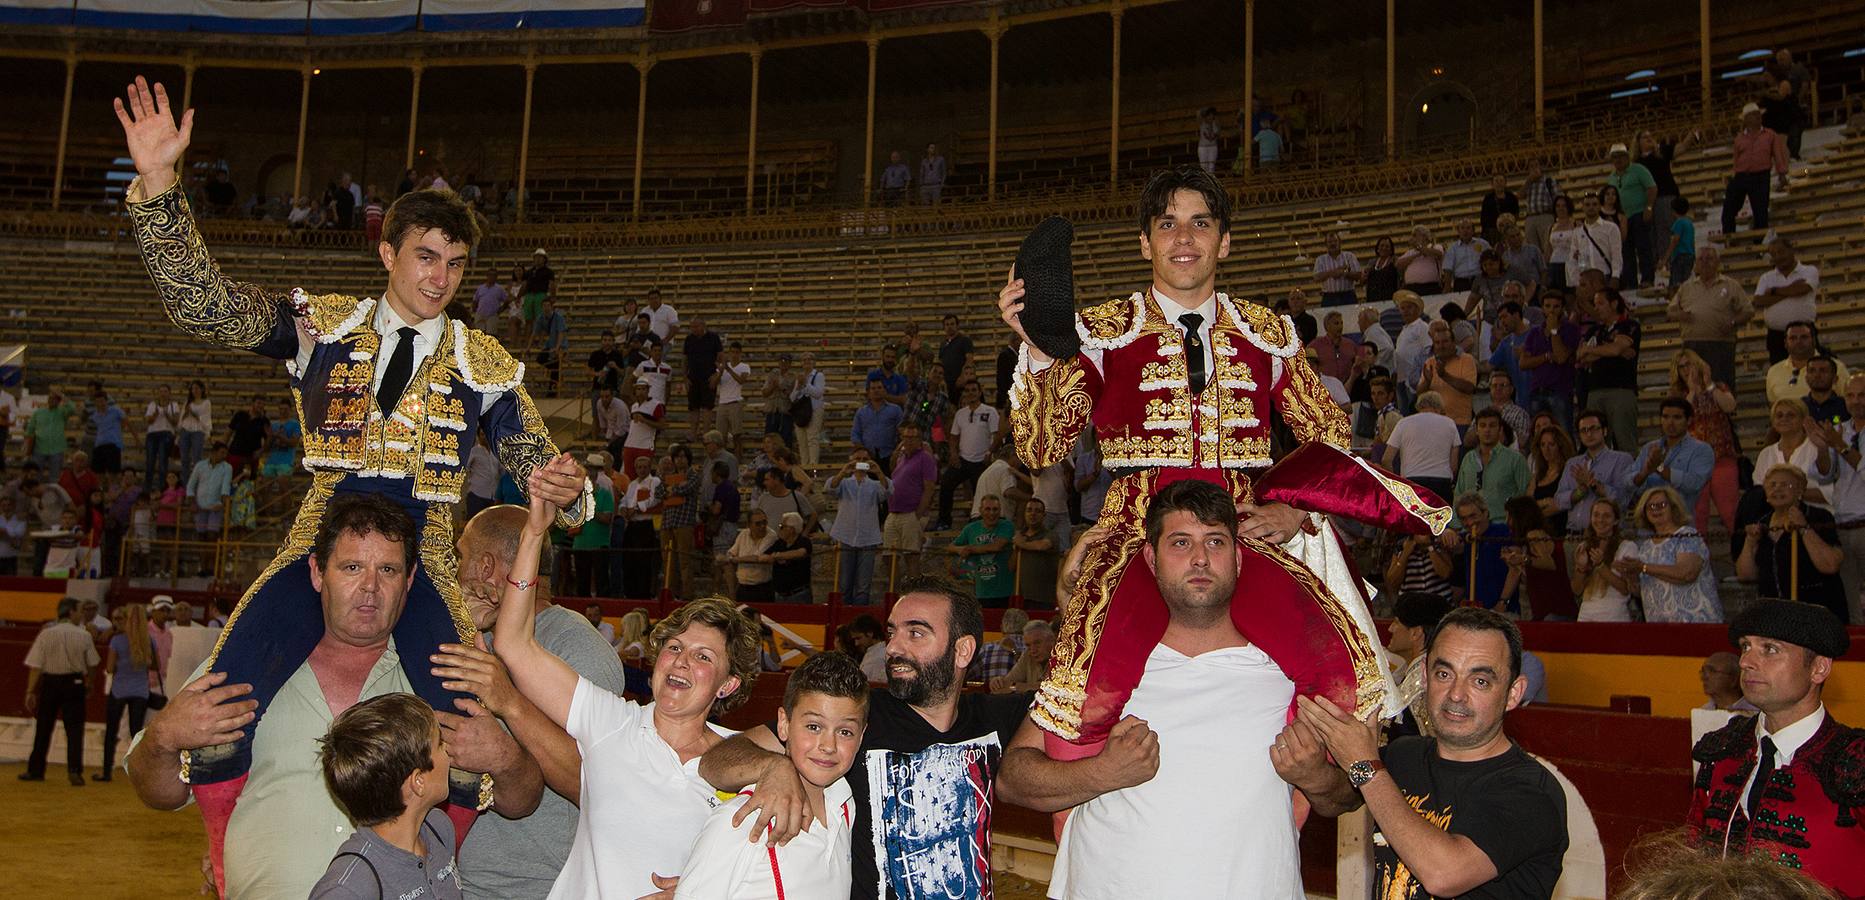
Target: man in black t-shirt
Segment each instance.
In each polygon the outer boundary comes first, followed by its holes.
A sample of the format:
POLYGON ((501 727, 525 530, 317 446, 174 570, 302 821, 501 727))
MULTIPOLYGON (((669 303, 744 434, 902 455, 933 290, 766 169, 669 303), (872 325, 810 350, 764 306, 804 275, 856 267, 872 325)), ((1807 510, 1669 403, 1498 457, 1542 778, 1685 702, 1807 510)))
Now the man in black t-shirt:
MULTIPOLYGON (((960 693, 983 636, 982 609, 969 593, 943 578, 908 579, 888 618, 887 688, 873 691, 858 759, 847 775, 858 809, 852 832, 852 898, 989 897, 993 786, 1003 755, 1024 717, 1031 695, 960 693)), ((702 757, 699 774, 717 788, 735 790, 756 782, 758 793, 738 815, 757 815, 752 832, 784 844, 809 821, 809 802, 771 726, 758 726, 720 744, 702 757)))
MULTIPOLYGON (((958 316, 949 313, 944 316, 942 323, 944 337, 937 351, 937 357, 944 370, 949 396, 958 396, 958 380, 965 365, 970 362, 975 346, 970 337, 960 334, 958 316)), ((920 376, 924 373, 913 373, 920 376)))
POLYGON ((703 319, 696 316, 688 322, 690 331, 682 343, 688 389, 689 431, 695 440, 706 431, 713 429, 717 390, 711 379, 718 370, 718 361, 725 347, 719 333, 709 331, 703 319))
POLYGON ((1528 685, 1521 673, 1521 637, 1515 623, 1494 611, 1464 606, 1446 615, 1430 637, 1426 657, 1426 691, 1436 737, 1402 737, 1379 751, 1376 726, 1361 722, 1322 698, 1300 697, 1298 718, 1278 740, 1277 749, 1311 756, 1331 752, 1347 782, 1357 788, 1374 821, 1374 896, 1385 898, 1550 898, 1559 879, 1568 842, 1565 792, 1551 772, 1508 739, 1501 728, 1505 712, 1521 704, 1528 685))
POLYGON ((1591 327, 1574 357, 1575 364, 1587 373, 1587 406, 1604 412, 1615 449, 1631 452, 1640 445, 1637 439, 1638 397, 1637 368, 1642 333, 1640 323, 1632 316, 1622 295, 1616 289, 1606 288, 1595 294, 1594 312, 1599 322, 1591 327))
POLYGON ((250 409, 234 413, 229 425, 228 450, 228 461, 236 474, 244 469, 247 463, 255 461, 263 449, 270 431, 270 421, 265 414, 263 398, 255 396, 252 400, 250 409))
POLYGON ((597 400, 602 389, 606 388, 619 395, 625 374, 632 368, 624 351, 616 346, 613 331, 605 330, 601 334, 599 347, 591 353, 586 365, 592 377, 590 392, 592 403, 592 422, 599 431, 601 425, 601 410, 597 400))

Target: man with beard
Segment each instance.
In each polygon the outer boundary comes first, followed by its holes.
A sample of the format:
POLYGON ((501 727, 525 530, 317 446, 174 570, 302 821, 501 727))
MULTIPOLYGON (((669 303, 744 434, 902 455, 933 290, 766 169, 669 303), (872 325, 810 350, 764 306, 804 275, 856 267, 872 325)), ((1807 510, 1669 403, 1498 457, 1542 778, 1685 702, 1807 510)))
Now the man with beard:
POLYGON ((1565 793, 1550 771, 1509 740, 1503 729, 1504 713, 1524 703, 1528 680, 1522 676, 1521 635, 1513 621, 1494 611, 1463 606, 1446 615, 1426 640, 1426 697, 1433 721, 1433 737, 1402 737, 1379 749, 1377 723, 1363 723, 1322 697, 1300 697, 1298 719, 1279 737, 1271 755, 1318 768, 1339 787, 1350 786, 1351 807, 1363 800, 1375 823, 1375 897, 1552 897, 1568 842, 1565 793), (1322 763, 1324 749, 1339 768, 1322 763))
POLYGON ((1033 717, 1024 723, 1006 754, 1000 790, 1025 805, 1050 812, 1073 808, 1061 831, 1049 896, 1075 898, 1183 897, 1303 898, 1292 789, 1302 789, 1318 812, 1331 815, 1350 807, 1354 793, 1317 758, 1296 767, 1266 751, 1283 729, 1295 686, 1272 659, 1239 631, 1228 614, 1240 567, 1235 506, 1227 490, 1205 481, 1183 479, 1161 489, 1147 509, 1142 557, 1156 579, 1171 619, 1119 721, 1096 755, 1065 761, 1045 755, 1043 733, 1033 717))
MULTIPOLYGON (((853 898, 990 897, 990 813, 994 799, 1023 804, 1023 798, 1004 793, 993 798, 993 785, 1006 747, 1024 719, 1031 695, 960 693, 983 637, 982 609, 966 590, 944 579, 928 576, 907 581, 888 619, 887 686, 872 693, 858 761, 847 774, 859 810, 853 830, 853 898)), ((774 724, 751 729, 712 748, 701 760, 700 775, 716 787, 734 791, 755 782, 759 790, 738 816, 757 815, 751 833, 781 845, 807 826, 811 812, 800 781, 776 736, 774 724)))

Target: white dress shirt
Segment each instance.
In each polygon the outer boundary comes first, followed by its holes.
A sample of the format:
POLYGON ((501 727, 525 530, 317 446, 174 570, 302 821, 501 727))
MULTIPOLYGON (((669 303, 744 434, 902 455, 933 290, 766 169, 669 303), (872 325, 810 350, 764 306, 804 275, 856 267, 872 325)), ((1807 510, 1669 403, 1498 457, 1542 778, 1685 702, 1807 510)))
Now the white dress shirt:
MULTIPOLYGON (((1826 719, 1826 711, 1823 702, 1814 712, 1774 733, 1768 732, 1765 715, 1757 718, 1755 737, 1757 748, 1757 763, 1760 759, 1760 741, 1764 738, 1772 739, 1776 749, 1774 765, 1777 770, 1790 765, 1798 749, 1813 737, 1826 719)), ((1751 770, 1739 794, 1741 808, 1746 812, 1748 808, 1748 795, 1760 766, 1756 765, 1751 770)))

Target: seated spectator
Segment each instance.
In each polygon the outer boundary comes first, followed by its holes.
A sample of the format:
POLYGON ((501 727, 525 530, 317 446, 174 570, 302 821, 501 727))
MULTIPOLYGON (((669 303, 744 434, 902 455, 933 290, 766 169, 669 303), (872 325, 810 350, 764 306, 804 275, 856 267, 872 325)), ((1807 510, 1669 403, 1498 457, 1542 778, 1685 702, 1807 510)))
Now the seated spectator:
POLYGON ((1839 425, 1851 418, 1844 397, 1835 390, 1839 364, 1834 357, 1823 352, 1808 360, 1803 370, 1807 392, 1802 399, 1808 408, 1811 419, 1816 422, 1839 425))
POLYGON ((802 531, 803 517, 795 512, 786 512, 779 518, 778 538, 770 547, 767 554, 772 560, 772 574, 771 585, 775 601, 787 603, 813 603, 813 588, 811 574, 811 558, 813 547, 810 536, 802 531))
POLYGON ((1494 608, 1500 599, 1508 571, 1502 552, 1512 538, 1507 522, 1490 520, 1488 502, 1481 493, 1471 491, 1458 496, 1455 507, 1457 527, 1445 531, 1440 540, 1444 550, 1453 560, 1449 578, 1450 584, 1470 604, 1494 608))
POLYGON ((1415 392, 1424 362, 1432 355, 1433 347, 1431 321, 1423 316, 1423 302, 1419 294, 1410 290, 1401 290, 1394 295, 1393 302, 1399 313, 1402 324, 1394 343, 1392 368, 1400 383, 1407 392, 1415 392))
POLYGON ((1610 500, 1595 501, 1590 510, 1589 523, 1576 550, 1571 583, 1573 591, 1580 599, 1578 621, 1634 621, 1631 605, 1635 578, 1620 572, 1614 567, 1618 560, 1635 555, 1636 549, 1632 542, 1624 540, 1621 531, 1621 517, 1617 504, 1610 500))
POLYGON ((1449 595, 1455 586, 1449 580, 1454 571, 1456 550, 1462 546, 1455 537, 1435 539, 1425 535, 1411 535, 1399 540, 1385 566, 1384 577, 1386 590, 1394 594, 1418 591, 1449 595))
POLYGON ((1705 704, 1699 709, 1728 711, 1744 714, 1752 714, 1760 711, 1744 697, 1740 680, 1739 659, 1734 652, 1726 651, 1717 651, 1705 659, 1699 670, 1699 676, 1706 699, 1705 704))
POLYGON ((1008 673, 987 682, 992 693, 1018 693, 1035 691, 1047 674, 1055 638, 1053 627, 1047 622, 1033 619, 1023 628, 1022 635, 1026 650, 1019 657, 1008 673))
POLYGON ((1551 533, 1534 500, 1529 497, 1516 497, 1506 503, 1507 520, 1513 544, 1503 549, 1503 559, 1509 570, 1501 594, 1508 612, 1519 617, 1523 599, 1536 621, 1574 621, 1578 613, 1569 579, 1564 542, 1551 533))
POLYGON ((1685 519, 1692 518, 1698 506, 1699 497, 1715 465, 1715 454, 1710 446, 1690 435, 1688 431, 1695 412, 1689 402, 1679 398, 1667 397, 1660 401, 1660 438, 1645 445, 1636 460, 1630 486, 1635 493, 1668 485, 1680 494, 1683 504, 1680 510, 1685 519))
POLYGON ((1383 459, 1385 449, 1389 444, 1391 434, 1404 417, 1399 410, 1394 382, 1388 375, 1372 378, 1369 388, 1369 409, 1371 413, 1370 450, 1369 456, 1375 459, 1383 459))
POLYGON ((1461 438, 1457 425, 1443 413, 1444 405, 1441 395, 1434 391, 1420 393, 1416 401, 1416 412, 1403 418, 1391 431, 1381 461, 1382 465, 1432 492, 1439 498, 1452 496, 1453 480, 1461 438))
POLYGON ((1362 307, 1357 317, 1357 327, 1356 340, 1363 348, 1368 347, 1372 348, 1373 358, 1370 365, 1384 368, 1390 371, 1393 365, 1393 356, 1395 351, 1394 338, 1380 323, 1381 313, 1370 307, 1362 307))
POLYGON ((1711 447, 1714 459, 1710 475, 1693 511, 1695 525, 1700 533, 1706 533, 1709 513, 1714 506, 1726 529, 1734 530, 1736 509, 1740 495, 1738 484, 1739 453, 1731 419, 1738 403, 1726 383, 1713 381, 1711 366, 1692 350, 1678 351, 1672 362, 1668 396, 1686 401, 1691 405, 1690 435, 1711 447))
POLYGON ((1784 399, 1773 403, 1771 409, 1771 442, 1758 453, 1755 462, 1755 473, 1765 473, 1780 465, 1788 465, 1800 469, 1808 478, 1805 501, 1824 507, 1831 506, 1823 488, 1837 477, 1837 461, 1834 449, 1822 445, 1818 434, 1809 429, 1810 417, 1802 400, 1784 399))
POLYGON ((1521 454, 1503 443, 1506 428, 1501 414, 1496 408, 1486 408, 1476 414, 1473 432, 1476 436, 1476 446, 1464 455, 1457 477, 1455 490, 1458 497, 1474 490, 1487 500, 1491 522, 1505 520, 1504 506, 1509 500, 1529 493, 1530 475, 1526 461, 1521 454))
POLYGON ((1629 453, 1611 448, 1607 445, 1607 419, 1599 411, 1588 409, 1580 413, 1576 421, 1582 452, 1568 461, 1556 495, 1557 506, 1568 513, 1567 528, 1569 534, 1584 529, 1589 521, 1590 504, 1599 499, 1610 499, 1622 504, 1626 502, 1634 465, 1633 457, 1629 453))
POLYGON ((1754 583, 1759 597, 1815 603, 1826 607, 1841 623, 1848 622, 1849 611, 1839 574, 1844 556, 1835 539, 1835 523, 1832 514, 1805 501, 1807 486, 1806 470, 1790 464, 1776 464, 1764 471, 1763 490, 1768 509, 1761 521, 1746 524, 1744 542, 1735 562, 1739 579, 1754 583))
POLYGON ((357 828, 341 845, 323 876, 309 894, 317 900, 342 900, 392 896, 424 896, 440 900, 461 900, 463 892, 454 858, 454 822, 437 807, 447 799, 450 753, 434 713, 424 701, 409 693, 391 693, 364 700, 345 710, 333 722, 317 753, 326 786, 357 828))
POLYGON ((1669 486, 1658 486, 1644 491, 1633 510, 1631 526, 1640 536, 1630 553, 1612 564, 1622 578, 1638 577, 1631 586, 1641 600, 1647 622, 1722 622, 1723 610, 1710 564, 1708 545, 1690 523, 1689 515, 1678 492, 1669 486))
MULTIPOLYGON (((1805 369, 1810 362, 1825 353, 1819 345, 1816 326, 1806 321, 1798 321, 1786 326, 1784 333, 1785 355, 1768 368, 1765 378, 1767 398, 1770 403, 1783 399, 1801 399, 1809 390, 1805 369)), ((1849 371, 1843 363, 1834 360, 1834 383, 1843 383, 1849 376, 1849 371)))
POLYGON ((1032 621, 1023 609, 1012 608, 1004 611, 1001 621, 1002 636, 997 641, 981 644, 970 671, 979 680, 988 685, 995 679, 1007 673, 1026 649, 1023 637, 1023 629, 1032 621))
POLYGON ((772 602, 774 598, 771 582, 773 574, 769 551, 779 536, 769 528, 769 517, 762 509, 754 509, 750 515, 749 526, 741 531, 727 554, 727 561, 736 566, 735 577, 738 585, 737 602, 772 602))

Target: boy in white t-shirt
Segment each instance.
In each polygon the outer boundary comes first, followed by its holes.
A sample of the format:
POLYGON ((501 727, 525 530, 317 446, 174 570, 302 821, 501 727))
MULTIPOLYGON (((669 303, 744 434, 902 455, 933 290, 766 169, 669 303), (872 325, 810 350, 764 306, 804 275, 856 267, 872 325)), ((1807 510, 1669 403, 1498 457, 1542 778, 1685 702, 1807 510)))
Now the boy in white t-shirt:
POLYGON ((714 809, 696 840, 676 889, 675 900, 821 898, 849 896, 852 881, 851 838, 854 810, 852 793, 844 778, 856 756, 865 728, 870 687, 855 661, 840 653, 823 653, 810 658, 790 676, 776 730, 804 786, 813 813, 811 825, 781 847, 769 846, 751 831, 758 817, 747 814, 746 803, 757 787, 750 785, 733 801, 714 809))

